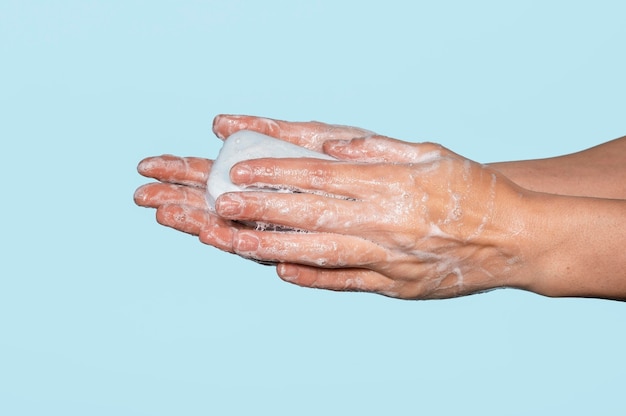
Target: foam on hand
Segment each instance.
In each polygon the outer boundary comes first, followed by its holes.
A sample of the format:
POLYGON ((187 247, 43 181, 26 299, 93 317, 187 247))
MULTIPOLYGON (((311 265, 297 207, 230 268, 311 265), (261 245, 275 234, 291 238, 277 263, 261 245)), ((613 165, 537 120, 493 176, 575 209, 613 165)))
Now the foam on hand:
POLYGON ((246 160, 262 158, 314 158, 328 160, 337 160, 332 157, 291 143, 252 131, 242 130, 233 134, 226 139, 211 169, 207 184, 207 201, 210 209, 214 211, 216 199, 224 193, 231 192, 260 191, 277 192, 278 189, 247 187, 243 188, 232 183, 230 179, 230 170, 236 163, 246 160))

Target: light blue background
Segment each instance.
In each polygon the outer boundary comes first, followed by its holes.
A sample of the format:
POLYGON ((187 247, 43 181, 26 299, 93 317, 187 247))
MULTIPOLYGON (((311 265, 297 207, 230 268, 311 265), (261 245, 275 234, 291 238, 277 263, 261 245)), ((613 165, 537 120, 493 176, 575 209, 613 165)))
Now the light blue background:
POLYGON ((0 0, 0 174, 2 179, 0 289, 0 415, 320 415, 371 414, 624 415, 626 306, 618 302, 577 299, 554 300, 510 289, 448 301, 408 302, 371 295, 301 289, 279 281, 272 270, 200 244, 196 239, 156 225, 153 211, 136 207, 131 200, 134 189, 145 181, 134 170, 144 156, 168 153, 214 157, 220 146, 209 130, 215 113, 238 113, 356 125, 409 141, 435 140, 479 162, 543 157, 575 151, 626 134, 626 9, 621 1, 414 1, 23 1, 0 0))

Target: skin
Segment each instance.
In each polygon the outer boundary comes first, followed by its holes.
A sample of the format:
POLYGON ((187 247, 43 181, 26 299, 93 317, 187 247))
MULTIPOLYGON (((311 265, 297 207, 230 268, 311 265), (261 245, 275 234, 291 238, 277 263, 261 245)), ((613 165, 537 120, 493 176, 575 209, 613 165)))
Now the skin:
POLYGON ((160 181, 140 187, 135 194, 136 204, 157 209, 158 223, 198 236, 202 242, 256 261, 276 263, 280 278, 305 287, 373 292, 404 299, 423 299, 455 297, 502 287, 514 287, 549 296, 575 296, 626 299, 626 188, 626 138, 619 139, 583 152, 552 159, 499 163, 488 166, 476 163, 433 143, 412 144, 376 135, 363 129, 312 122, 294 123, 247 116, 218 116, 214 121, 214 131, 221 139, 241 129, 250 129, 333 155, 340 162, 311 159, 261 159, 239 163, 231 171, 231 180, 242 185, 298 188, 304 193, 282 194, 254 192, 225 194, 217 200, 216 213, 208 211, 205 200, 205 185, 212 162, 206 159, 165 156, 147 158, 138 165, 139 173, 160 181), (308 232, 276 232, 255 230, 240 224, 240 220, 275 224, 308 232))
POLYGON ((575 196, 583 196, 626 200, 626 137, 622 137, 577 153, 545 159, 495 163, 490 165, 500 171, 515 182, 525 188, 539 192, 575 196))

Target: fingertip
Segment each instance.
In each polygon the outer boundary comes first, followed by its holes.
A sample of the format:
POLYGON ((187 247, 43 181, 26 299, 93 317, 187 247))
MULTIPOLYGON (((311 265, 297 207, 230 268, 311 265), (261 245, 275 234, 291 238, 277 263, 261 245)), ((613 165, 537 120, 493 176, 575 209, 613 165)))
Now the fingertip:
POLYGON ((147 185, 143 185, 136 189, 133 195, 133 199, 135 204, 139 206, 146 206, 147 204, 147 196, 146 189, 147 185))
POLYGON ((152 157, 147 157, 143 159, 138 163, 137 168, 138 173, 142 175, 143 176, 148 176, 154 163, 154 157, 150 156, 152 157))
POLYGON ((277 273, 280 278, 285 281, 291 283, 296 283, 297 285, 300 269, 298 266, 291 264, 286 263, 282 263, 277 265, 277 273))
POLYGON ((168 204, 158 206, 156 213, 156 221, 161 225, 167 226, 171 226, 172 221, 172 205, 168 204))
POLYGON ((215 115, 213 122, 212 129, 215 135, 222 140, 223 140, 239 130, 243 130, 248 129, 249 119, 253 117, 242 115, 224 114, 215 115))
POLYGON ((221 195, 216 199, 215 204, 215 211, 220 217, 227 218, 236 217, 242 213, 244 208, 244 201, 242 197, 239 193, 233 192, 229 192, 221 195))
POLYGON ((353 139, 331 139, 333 140, 328 140, 323 143, 323 147, 324 151, 328 151, 326 150, 333 151, 339 151, 350 145, 352 143, 353 139))
POLYGON ((356 160, 358 161, 362 159, 367 160, 371 157, 372 150, 369 147, 367 141, 371 137, 359 137, 357 138, 338 140, 328 140, 323 145, 323 151, 329 155, 339 159, 350 160, 356 160))
POLYGON ((137 170, 142 176, 154 178, 155 176, 159 174, 159 169, 165 168, 169 162, 180 160, 180 157, 169 154, 165 154, 158 156, 153 156, 147 157, 140 161, 137 166, 137 170))
POLYGON ((230 178, 233 183, 236 184, 244 185, 250 182, 253 176, 253 172, 249 165, 247 161, 245 162, 239 162, 234 165, 231 169, 229 173, 230 178))
POLYGON ((221 129, 222 123, 223 125, 222 120, 227 116, 223 114, 219 114, 214 117, 212 125, 212 130, 215 135, 222 140, 225 139, 225 135, 223 133, 221 129))
POLYGON ((204 244, 212 246, 227 252, 233 253, 233 246, 232 242, 234 234, 234 229, 225 222, 217 217, 209 215, 207 220, 201 229, 198 236, 200 241, 204 244))
POLYGON ((194 222, 192 216, 193 214, 190 208, 184 205, 172 204, 163 204, 157 208, 156 217, 157 222, 162 225, 178 229, 182 226, 180 225, 194 222))
POLYGON ((241 255, 247 256, 251 256, 255 254, 259 249, 261 242, 257 234, 250 231, 240 230, 233 235, 233 248, 235 252, 241 255))
POLYGON ((214 117, 213 124, 213 131, 216 136, 223 140, 236 132, 242 130, 250 130, 277 138, 281 138, 281 123, 285 123, 278 120, 256 116, 244 115, 221 114, 214 117))
POLYGON ((200 231, 198 235, 199 241, 204 244, 209 245, 215 246, 214 241, 215 241, 214 232, 214 227, 210 225, 205 225, 200 231))
POLYGON ((156 215, 156 219, 159 224, 169 227, 188 234, 195 235, 199 234, 205 221, 204 215, 201 211, 185 205, 168 204, 158 207, 156 215))

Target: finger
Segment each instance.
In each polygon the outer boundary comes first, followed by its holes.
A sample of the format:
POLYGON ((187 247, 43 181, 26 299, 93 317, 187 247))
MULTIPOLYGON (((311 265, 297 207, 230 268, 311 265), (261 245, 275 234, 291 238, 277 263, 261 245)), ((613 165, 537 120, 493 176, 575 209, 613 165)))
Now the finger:
POLYGON ((348 230, 353 234, 364 233, 381 228, 381 221, 368 203, 357 201, 351 201, 306 194, 286 194, 262 192, 238 192, 223 195, 216 201, 216 212, 221 217, 237 221, 257 222, 277 225, 288 229, 327 232, 344 232, 348 230))
POLYGON ((205 223, 210 222, 211 214, 204 210, 185 205, 162 205, 157 209, 156 216, 157 222, 162 225, 193 235, 199 235, 205 223))
POLYGON ((138 172, 144 176, 156 179, 162 182, 174 183, 198 187, 205 188, 212 163, 212 161, 207 159, 192 157, 181 157, 170 155, 163 155, 155 157, 149 157, 142 160, 137 167, 138 172))
POLYGON ((308 194, 290 194, 259 192, 224 193, 216 202, 216 212, 220 217, 243 222, 257 222, 276 225, 291 229, 326 232, 349 232, 353 234, 359 234, 381 228, 381 220, 371 205, 366 202, 345 200, 308 194))
POLYGON ((317 151, 321 151, 323 143, 327 140, 347 140, 358 137, 371 136, 373 132, 361 128, 339 125, 335 125, 312 121, 308 122, 291 122, 260 117, 241 115, 217 115, 213 123, 213 131, 218 137, 223 139, 240 130, 251 130, 290 142, 317 151))
POLYGON ((375 271, 363 269, 327 269, 296 264, 288 264, 282 263, 277 266, 277 273, 282 280, 301 286, 338 291, 347 291, 370 292, 377 293, 393 297, 397 297, 400 295, 394 290, 395 282, 387 277, 375 271))
POLYGON ((390 257, 386 249, 370 241, 353 236, 327 233, 269 232, 250 230, 238 230, 232 239, 234 252, 244 257, 266 262, 285 263, 295 263, 326 268, 362 268, 375 269, 390 257))
POLYGON ((210 215, 208 219, 204 224, 201 231, 200 230, 199 238, 202 243, 212 246, 227 252, 234 253, 233 244, 233 240, 238 230, 245 227, 245 226, 219 217, 215 215, 210 215))
POLYGON ((289 189, 318 192, 358 199, 367 199, 379 193, 388 192, 391 173, 398 177, 397 168, 389 169, 389 165, 345 163, 306 158, 265 158, 245 161, 234 165, 231 169, 230 176, 233 183, 247 187, 261 187, 289 189))
POLYGON ((201 210, 207 210, 208 207, 205 195, 205 190, 193 187, 158 182, 143 185, 136 190, 134 196, 135 203, 140 206, 152 208, 157 208, 162 205, 173 204, 190 206, 190 207, 201 210))
POLYGON ((410 163, 421 163, 430 162, 444 156, 450 156, 454 154, 440 145, 432 143, 410 143, 382 136, 371 136, 373 137, 359 138, 347 141, 329 141, 324 144, 323 150, 330 155, 342 160, 351 160, 363 162, 410 163))

